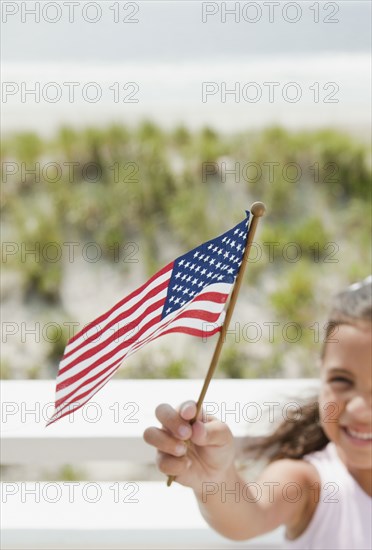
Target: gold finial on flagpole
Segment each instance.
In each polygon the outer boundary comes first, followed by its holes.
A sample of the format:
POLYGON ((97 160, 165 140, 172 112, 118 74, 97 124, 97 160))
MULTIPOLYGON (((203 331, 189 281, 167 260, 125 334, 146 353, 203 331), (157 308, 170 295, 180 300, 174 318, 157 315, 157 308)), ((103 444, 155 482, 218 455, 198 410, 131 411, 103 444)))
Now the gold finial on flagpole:
POLYGON ((264 203, 258 201, 253 203, 250 210, 253 216, 257 217, 261 217, 265 214, 266 210, 264 203))

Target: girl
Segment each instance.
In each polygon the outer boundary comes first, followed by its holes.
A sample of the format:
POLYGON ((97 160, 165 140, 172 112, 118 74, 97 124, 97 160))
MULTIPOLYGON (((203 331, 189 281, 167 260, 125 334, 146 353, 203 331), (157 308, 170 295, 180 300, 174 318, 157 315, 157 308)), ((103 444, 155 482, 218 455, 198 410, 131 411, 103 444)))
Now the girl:
POLYGON ((177 476, 176 481, 193 489, 202 515, 212 528, 227 538, 238 540, 250 539, 284 525, 286 548, 301 549, 370 549, 372 545, 371 521, 372 515, 372 396, 371 334, 372 308, 371 291, 372 277, 356 284, 336 296, 330 316, 321 361, 321 388, 318 402, 303 407, 301 420, 287 420, 270 436, 254 447, 257 452, 269 457, 269 463, 257 481, 260 491, 260 498, 240 475, 234 465, 235 453, 233 436, 227 425, 211 417, 204 419, 203 415, 193 424, 188 423, 196 413, 195 402, 186 402, 176 411, 170 405, 162 404, 156 408, 156 415, 163 428, 150 427, 144 431, 144 440, 157 448, 157 464, 162 473, 177 476))

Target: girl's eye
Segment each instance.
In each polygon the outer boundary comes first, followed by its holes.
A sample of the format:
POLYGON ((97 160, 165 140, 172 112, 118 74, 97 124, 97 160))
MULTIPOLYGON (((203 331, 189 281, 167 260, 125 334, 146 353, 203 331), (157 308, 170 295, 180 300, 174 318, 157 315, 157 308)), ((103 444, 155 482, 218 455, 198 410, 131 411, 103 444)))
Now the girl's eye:
POLYGON ((351 384, 351 380, 347 379, 343 377, 335 377, 331 379, 330 378, 329 382, 349 384, 351 384))

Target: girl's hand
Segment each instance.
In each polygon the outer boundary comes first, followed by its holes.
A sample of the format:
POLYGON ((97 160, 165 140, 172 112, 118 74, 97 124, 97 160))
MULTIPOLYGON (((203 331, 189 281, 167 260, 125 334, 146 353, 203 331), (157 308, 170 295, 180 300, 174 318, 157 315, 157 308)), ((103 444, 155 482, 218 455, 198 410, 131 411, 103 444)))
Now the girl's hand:
POLYGON ((162 404, 157 407, 155 413, 163 428, 150 427, 146 429, 143 436, 145 441, 157 448, 157 465, 160 471, 167 475, 177 476, 176 481, 183 485, 191 487, 196 491, 201 491, 202 483, 209 481, 220 482, 226 478, 226 473, 232 469, 234 464, 235 448, 233 436, 227 425, 210 416, 203 421, 202 410, 193 426, 189 423, 196 413, 196 404, 192 400, 182 404, 177 411, 168 404, 162 404))

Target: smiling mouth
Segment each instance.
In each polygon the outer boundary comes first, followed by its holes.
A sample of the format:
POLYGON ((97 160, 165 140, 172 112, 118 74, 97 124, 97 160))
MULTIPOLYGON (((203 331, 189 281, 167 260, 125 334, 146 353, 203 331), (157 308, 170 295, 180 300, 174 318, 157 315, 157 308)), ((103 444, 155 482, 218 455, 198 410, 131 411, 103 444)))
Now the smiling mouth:
POLYGON ((343 426, 342 429, 346 434, 348 437, 355 441, 357 441, 363 443, 368 443, 372 442, 372 433, 370 432, 361 432, 351 429, 353 428, 343 426))

